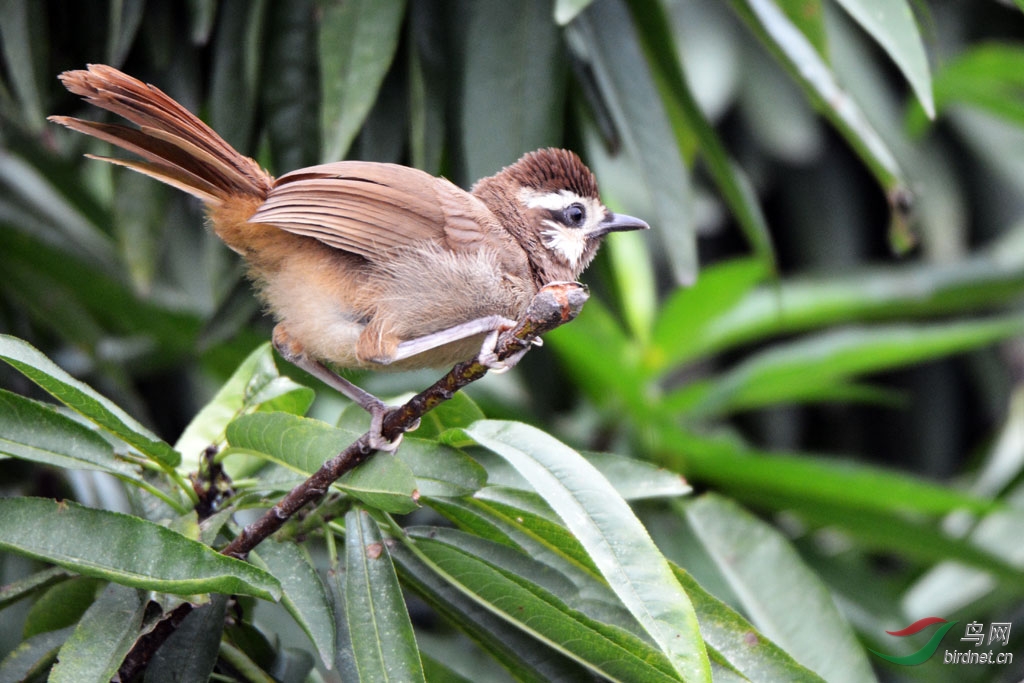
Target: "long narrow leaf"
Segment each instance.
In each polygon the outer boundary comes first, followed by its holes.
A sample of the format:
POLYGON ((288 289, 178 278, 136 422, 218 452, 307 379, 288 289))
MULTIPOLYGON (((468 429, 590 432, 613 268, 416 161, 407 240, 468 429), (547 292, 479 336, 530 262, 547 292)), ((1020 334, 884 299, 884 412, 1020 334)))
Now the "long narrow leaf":
MULTIPOLYGON (((505 495, 498 503, 497 493, 485 488, 478 496, 490 494, 486 499, 468 503, 427 501, 459 527, 473 530, 474 534, 519 547, 531 558, 555 570, 574 584, 579 595, 568 603, 596 619, 634 632, 637 627, 635 620, 613 608, 617 599, 601 578, 580 543, 562 526, 536 513, 533 498, 515 499, 505 495)), ((683 569, 673 564, 673 571, 693 602, 706 644, 738 671, 753 681, 796 681, 820 683, 821 679, 799 664, 730 607, 707 592, 683 569)))
POLYGON ((1024 292, 1024 251, 1021 247, 1024 228, 1018 227, 982 253, 955 264, 926 264, 897 268, 889 267, 864 269, 840 276, 797 278, 773 287, 763 286, 748 293, 733 306, 717 312, 699 336, 679 335, 676 344, 665 347, 665 368, 748 342, 783 334, 818 328, 839 322, 898 319, 989 308, 1013 302, 1024 292))
POLYGON ((526 151, 561 144, 565 104, 568 91, 565 84, 568 71, 557 27, 551 20, 549 2, 510 3, 482 0, 459 4, 459 21, 464 24, 453 34, 459 37, 464 65, 459 102, 461 145, 465 162, 465 173, 470 180, 493 174, 517 159, 526 151))
POLYGON ((321 72, 322 120, 325 162, 337 161, 343 158, 373 105, 396 51, 405 5, 405 0, 355 0, 348 2, 320 3, 319 48, 321 72))
POLYGON ((365 511, 355 508, 346 515, 346 582, 345 593, 348 627, 354 652, 355 662, 361 681, 424 681, 424 674, 412 626, 389 552, 377 525, 365 511))
POLYGON ((710 667, 692 605, 673 575, 669 566, 629 507, 600 473, 577 453, 541 431, 522 424, 496 421, 480 421, 465 431, 468 435, 482 445, 508 459, 545 499, 582 543, 614 591, 669 658, 676 670, 687 680, 711 680, 710 667))
POLYGON ((138 637, 147 603, 141 590, 111 583, 81 618, 72 634, 60 649, 57 665, 53 668, 48 679, 54 683, 85 683, 90 681, 103 682, 111 680, 125 657, 138 637))
POLYGON ((715 560, 717 566, 741 601, 744 608, 761 630, 806 666, 832 683, 874 681, 872 669, 854 633, 834 604, 827 590, 776 530, 725 499, 709 494, 686 508, 691 525, 715 560))
POLYGON ((335 652, 335 619, 332 607, 328 599, 326 589, 304 548, 293 542, 271 542, 260 544, 258 554, 253 553, 253 560, 261 564, 280 582, 282 589, 282 604, 310 639, 327 668, 333 664, 335 652))
POLYGON ((544 587, 530 580, 552 570, 537 564, 523 553, 498 545, 493 546, 468 536, 441 529, 417 535, 417 546, 448 575, 529 631, 586 665, 604 678, 615 681, 681 681, 663 654, 628 632, 603 625, 573 610, 544 587))
POLYGON ((181 461, 179 453, 126 413, 122 409, 87 385, 74 378, 25 341, 8 335, 0 335, 0 359, 5 361, 69 407, 165 466, 174 467, 181 461))
POLYGON ((49 407, 18 395, 0 389, 0 454, 57 467, 73 469, 104 471, 119 476, 141 480, 141 475, 136 468, 115 457, 111 444, 96 432, 49 407))
POLYGON ((705 417, 731 411, 812 399, 821 392, 843 384, 861 374, 885 370, 988 345, 1024 331, 1024 318, 1014 318, 912 326, 908 325, 840 330, 802 339, 752 356, 735 368, 710 382, 703 391, 691 392, 690 415, 705 417))
POLYGON ((771 502, 773 509, 784 509, 792 501, 832 503, 847 507, 851 515, 862 509, 887 512, 895 515, 907 513, 937 515, 959 510, 985 513, 999 506, 995 503, 967 493, 885 469, 823 457, 757 451, 728 440, 686 434, 673 425, 660 433, 668 451, 686 455, 677 464, 694 482, 705 482, 738 496, 758 494, 758 501, 771 502))
POLYGON ((248 595, 275 600, 280 594, 280 585, 271 575, 242 561, 219 554, 212 549, 165 527, 129 515, 88 508, 69 501, 58 502, 39 498, 0 498, 0 549, 58 565, 81 574, 106 579, 126 586, 185 595, 213 592, 248 595))
POLYGON ((583 680, 587 674, 586 669, 563 655, 546 647, 540 647, 538 641, 495 613, 493 609, 469 591, 448 581, 427 559, 414 553, 402 543, 389 550, 405 585, 409 586, 435 609, 474 640, 511 673, 516 680, 532 683, 572 682, 583 680))
POLYGON ((618 133, 650 191, 656 214, 657 233, 678 282, 690 285, 696 278, 698 269, 689 172, 684 162, 683 145, 678 140, 676 145, 665 144, 686 132, 671 124, 666 106, 658 92, 657 77, 645 60, 643 48, 644 33, 635 29, 628 11, 620 0, 596 0, 567 26, 566 38, 577 59, 589 68, 603 101, 597 104, 610 112, 618 133))
POLYGON ((280 374, 275 365, 269 342, 257 348, 244 360, 211 400, 196 414, 176 442, 175 447, 188 460, 188 470, 196 468, 199 455, 209 446, 223 441, 226 427, 231 420, 243 413, 258 409, 284 412, 300 415, 305 414, 314 399, 313 391, 280 374))
POLYGON ((935 115, 931 78, 926 52, 909 3, 904 0, 836 0, 883 48, 910 83, 918 99, 930 118, 935 115))
POLYGON ((681 114, 687 126, 699 140, 701 157, 706 161, 708 169, 723 198, 735 216, 754 252, 770 272, 775 270, 775 256, 768 227, 757 198, 741 169, 732 162, 719 136, 701 110, 686 81, 682 65, 670 30, 668 17, 661 3, 656 0, 628 0, 630 11, 639 28, 642 45, 666 99, 670 100, 681 114))
MULTIPOLYGON (((268 459, 303 475, 313 474, 325 462, 339 453, 359 437, 357 433, 333 427, 320 421, 283 413, 255 413, 242 416, 230 423, 226 431, 228 441, 232 446, 268 459)), ((347 473, 333 485, 369 504, 390 512, 407 513, 417 508, 415 500, 416 480, 408 466, 391 454, 380 454, 347 473)))
POLYGON ((850 96, 839 87, 835 77, 810 42, 772 0, 732 0, 731 4, 740 16, 804 89, 807 96, 847 140, 872 171, 884 189, 893 194, 908 184, 892 153, 850 96))

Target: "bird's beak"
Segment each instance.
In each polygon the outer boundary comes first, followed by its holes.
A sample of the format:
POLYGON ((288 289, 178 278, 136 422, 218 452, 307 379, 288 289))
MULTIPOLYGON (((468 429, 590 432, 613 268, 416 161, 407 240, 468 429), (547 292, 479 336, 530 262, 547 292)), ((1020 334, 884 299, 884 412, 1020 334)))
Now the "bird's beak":
POLYGON ((617 214, 609 212, 606 216, 587 236, 589 238, 599 238, 609 233, 614 232, 640 230, 647 230, 651 228, 646 222, 638 218, 623 214, 617 214))

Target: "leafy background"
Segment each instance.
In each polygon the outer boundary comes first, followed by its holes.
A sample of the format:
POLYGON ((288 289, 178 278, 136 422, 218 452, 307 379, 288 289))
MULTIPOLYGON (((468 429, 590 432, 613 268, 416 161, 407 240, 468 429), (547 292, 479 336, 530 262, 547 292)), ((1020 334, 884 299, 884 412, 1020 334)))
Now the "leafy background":
MULTIPOLYGON (((884 634, 923 616, 1012 625, 1011 650, 1021 650, 1024 435, 1020 294, 1024 288, 1024 48, 1024 16, 1020 2, 865 0, 348 1, 41 2, 6 0, 0 13, 0 331, 25 339, 171 443, 269 332, 233 258, 204 228, 196 204, 149 180, 81 158, 102 148, 44 122, 46 114, 83 112, 54 76, 93 61, 112 64, 163 88, 275 174, 340 157, 400 161, 468 185, 535 148, 554 144, 579 150, 596 172, 609 206, 647 218, 654 231, 613 236, 585 279, 595 292, 580 319, 557 331, 509 375, 488 378, 468 391, 485 415, 536 425, 578 449, 624 454, 684 475, 697 494, 634 500, 634 508, 665 554, 804 665, 832 680, 862 680, 869 664, 882 680, 1019 680, 1022 667, 891 666, 860 648, 903 654, 918 648, 884 634)), ((15 447, 32 439, 16 429, 48 416, 3 394, 3 496, 68 497, 98 508, 139 512, 138 493, 92 472, 42 467, 15 447)), ((75 623, 104 584, 90 580, 18 593, 0 618, 24 629, 2 629, 0 651, 75 623), (82 608, 69 622, 44 624, 38 617, 74 591, 82 608)), ((412 622, 436 665, 480 657, 416 601, 412 622)), ((424 387, 435 374, 358 377, 368 389, 388 397, 424 387)), ((336 424, 344 406, 319 386, 310 414, 336 424)), ((0 385, 16 394, 43 397, 22 372, 3 366, 0 385)), ((36 574, 21 556, 0 554, 4 583, 36 574)), ((186 432, 183 450, 194 458, 204 435, 186 432)), ((958 625, 945 646, 961 649, 958 625)))

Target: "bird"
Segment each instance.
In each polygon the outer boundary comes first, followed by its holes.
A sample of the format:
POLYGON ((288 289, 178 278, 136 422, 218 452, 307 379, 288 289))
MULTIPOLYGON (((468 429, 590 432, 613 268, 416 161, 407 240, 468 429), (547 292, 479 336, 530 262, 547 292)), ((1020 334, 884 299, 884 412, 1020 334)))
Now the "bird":
POLYGON ((507 369, 518 357, 499 363, 493 350, 498 333, 513 326, 536 293, 547 284, 575 281, 593 259, 604 237, 613 232, 649 229, 644 220, 609 210, 601 201, 594 175, 575 152, 557 148, 539 148, 465 190, 448 180, 411 167, 391 163, 345 160, 298 169, 275 178, 254 160, 238 152, 204 122, 158 88, 106 65, 90 63, 85 69, 65 71, 57 77, 71 93, 126 120, 134 126, 55 115, 48 120, 126 150, 137 158, 85 155, 139 172, 201 199, 211 231, 243 259, 257 295, 276 321, 271 341, 283 358, 325 382, 365 408, 372 416, 373 447, 391 451, 398 444, 385 441, 379 432, 389 406, 337 373, 345 369, 402 370, 441 367, 476 358, 495 370, 507 369))

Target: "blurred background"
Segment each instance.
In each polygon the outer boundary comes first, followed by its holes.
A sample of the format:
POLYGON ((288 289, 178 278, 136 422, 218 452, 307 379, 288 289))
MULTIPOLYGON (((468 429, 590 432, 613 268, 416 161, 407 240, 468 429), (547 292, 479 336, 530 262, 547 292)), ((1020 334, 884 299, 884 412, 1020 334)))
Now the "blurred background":
MULTIPOLYGON (((1009 648, 1023 661, 1000 667, 896 666, 871 658, 882 680, 1018 681, 1024 673, 1024 399, 1019 388, 1024 367, 1024 14, 1022 3, 992 0, 689 0, 358 1, 193 0, 186 3, 7 0, 0 25, 0 332, 24 338, 172 442, 249 351, 268 339, 271 326, 242 278, 239 260, 204 229, 199 202, 141 176, 82 158, 109 148, 45 122, 48 114, 99 117, 61 88, 58 72, 104 62, 160 87, 273 173, 344 158, 399 162, 450 178, 464 188, 536 148, 561 145, 578 151, 596 173, 608 206, 647 219, 650 233, 614 235, 584 278, 594 294, 581 318, 553 334, 512 373, 487 378, 468 390, 487 415, 529 421, 581 449, 607 450, 642 458, 682 473, 699 492, 718 492, 761 516, 789 538, 868 647, 894 654, 902 645, 884 634, 925 616, 1014 625, 1009 648)), ((713 560, 694 548, 695 522, 671 503, 650 503, 640 511, 661 546, 718 596, 750 611, 713 560)), ((0 492, 95 499, 104 492, 14 460, 0 460, 0 492)), ((395 396, 427 386, 439 373, 354 377, 375 394, 395 396)), ((313 415, 334 421, 344 404, 319 385, 313 415)), ((35 387, 4 365, 0 387, 38 397, 35 387)), ((315 381, 282 364, 281 370, 314 387, 315 381)))

